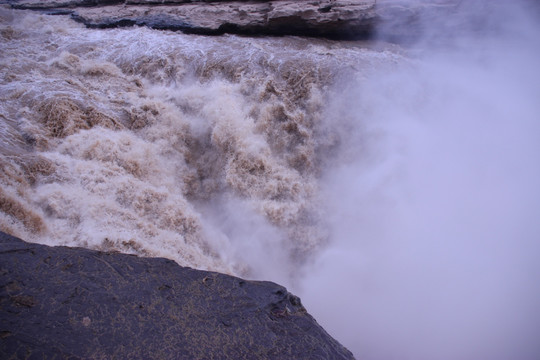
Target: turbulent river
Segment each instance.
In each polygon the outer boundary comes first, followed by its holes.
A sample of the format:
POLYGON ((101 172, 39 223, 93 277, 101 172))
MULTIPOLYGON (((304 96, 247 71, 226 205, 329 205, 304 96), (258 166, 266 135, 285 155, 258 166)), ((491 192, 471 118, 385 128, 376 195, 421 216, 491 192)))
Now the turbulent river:
POLYGON ((515 6, 493 15, 483 31, 456 34, 443 43, 427 38, 407 47, 378 42, 336 41, 291 37, 198 36, 138 27, 93 31, 64 17, 0 8, 0 229, 28 241, 170 258, 184 266, 279 282, 301 296, 308 309, 330 333, 362 359, 510 359, 531 360, 540 358, 540 260, 540 23, 515 6))

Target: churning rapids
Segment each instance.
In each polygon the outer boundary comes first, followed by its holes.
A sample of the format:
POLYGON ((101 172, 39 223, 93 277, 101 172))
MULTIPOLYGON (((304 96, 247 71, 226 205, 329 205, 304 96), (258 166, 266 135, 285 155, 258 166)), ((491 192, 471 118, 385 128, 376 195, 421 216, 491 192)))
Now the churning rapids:
POLYGON ((0 8, 0 230, 30 241, 171 258, 181 265, 280 282, 301 296, 309 311, 360 359, 508 359, 531 360, 540 358, 540 244, 540 24, 516 6, 492 15, 492 31, 458 35, 444 43, 428 39, 408 48, 382 43, 344 42, 293 37, 208 37, 142 28, 91 30, 66 18, 0 8))

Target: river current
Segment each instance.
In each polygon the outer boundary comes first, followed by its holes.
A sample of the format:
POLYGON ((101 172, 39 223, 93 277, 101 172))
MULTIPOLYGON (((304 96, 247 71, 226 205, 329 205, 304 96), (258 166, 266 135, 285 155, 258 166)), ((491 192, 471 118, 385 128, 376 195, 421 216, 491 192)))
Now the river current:
POLYGON ((171 258, 181 265, 279 282, 301 296, 311 314, 360 359, 537 359, 540 354, 539 268, 540 210, 540 45, 538 24, 517 7, 503 13, 508 23, 480 36, 467 34, 443 44, 428 39, 408 48, 382 42, 338 41, 292 37, 199 36, 139 27, 99 30, 89 29, 64 17, 0 8, 0 229, 28 241, 171 258))

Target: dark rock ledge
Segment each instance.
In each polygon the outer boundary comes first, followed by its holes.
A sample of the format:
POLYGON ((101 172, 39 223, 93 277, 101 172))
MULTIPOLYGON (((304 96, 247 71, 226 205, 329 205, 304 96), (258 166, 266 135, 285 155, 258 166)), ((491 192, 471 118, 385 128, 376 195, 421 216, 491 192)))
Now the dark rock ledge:
POLYGON ((160 258, 142 258, 131 255, 99 252, 81 248, 53 247, 29 243, 0 232, 0 359, 79 359, 349 359, 353 359, 352 354, 324 331, 306 311, 297 297, 291 294, 283 287, 270 282, 248 281, 222 274, 181 267, 171 260, 160 258))
POLYGON ((237 1, 215 0, 205 1, 195 0, 23 0, 7 0, 14 8, 40 10, 54 14, 70 14, 76 20, 92 28, 105 28, 138 25, 142 25, 157 29, 180 30, 187 33, 214 35, 230 33, 253 35, 298 35, 337 38, 362 37, 372 32, 375 16, 374 8, 375 0, 358 1, 352 0, 312 0, 237 1))
MULTIPOLYGON (((218 35, 226 33, 249 35, 290 35, 320 37, 336 39, 370 39, 375 38, 399 42, 417 38, 430 33, 429 28, 424 25, 443 22, 448 24, 437 36, 445 37, 457 31, 463 25, 455 17, 464 1, 460 0, 418 0, 412 1, 388 0, 187 0, 0 0, 0 4, 5 3, 10 4, 13 8, 37 10, 48 14, 67 15, 91 28, 107 28, 139 25, 158 29, 182 31, 186 33, 209 35, 218 35)), ((477 18, 470 19, 472 23, 480 22, 484 11, 480 11, 477 18)), ((491 0, 496 3, 504 0, 491 0)))

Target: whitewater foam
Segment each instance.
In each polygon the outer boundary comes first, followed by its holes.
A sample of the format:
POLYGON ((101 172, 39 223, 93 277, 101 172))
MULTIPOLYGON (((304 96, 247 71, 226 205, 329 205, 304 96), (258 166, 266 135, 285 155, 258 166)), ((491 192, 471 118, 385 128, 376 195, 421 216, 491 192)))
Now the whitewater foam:
MULTIPOLYGON (((312 41, 300 38, 250 39, 233 36, 214 38, 140 28, 96 31, 85 29, 67 19, 4 9, 2 19, 6 41, 2 46, 3 102, 1 108, 4 145, 3 159, 5 178, 2 186, 5 192, 18 188, 21 203, 3 214, 2 229, 32 241, 130 252, 145 255, 169 257, 184 265, 236 273, 233 262, 243 275, 259 273, 256 258, 242 255, 234 236, 247 237, 245 230, 219 235, 219 226, 227 226, 219 215, 209 209, 216 207, 232 212, 237 206, 243 208, 244 215, 235 217, 236 226, 243 226, 243 217, 251 218, 265 229, 283 267, 293 259, 302 262, 328 241, 318 197, 318 178, 329 153, 339 145, 339 136, 321 116, 328 87, 348 69, 355 67, 368 70, 397 55, 323 40, 312 41), (224 261, 227 246, 234 248, 224 261)), ((283 274, 281 280, 288 283, 290 275, 283 274)), ((18 202, 11 195, 9 203, 18 202)))

